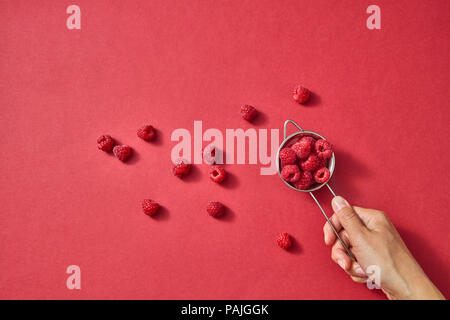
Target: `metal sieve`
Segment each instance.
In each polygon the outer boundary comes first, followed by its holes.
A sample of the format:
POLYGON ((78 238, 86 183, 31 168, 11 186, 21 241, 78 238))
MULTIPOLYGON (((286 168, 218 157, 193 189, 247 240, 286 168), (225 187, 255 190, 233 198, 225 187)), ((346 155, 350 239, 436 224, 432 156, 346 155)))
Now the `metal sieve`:
POLYGON ((308 136, 312 137, 316 139, 322 139, 326 140, 323 136, 315 132, 303 130, 297 123, 291 120, 286 120, 284 124, 284 130, 283 141, 280 146, 277 153, 277 170, 278 174, 283 182, 289 187, 294 190, 302 192, 308 192, 317 204, 334 233, 345 249, 350 258, 354 258, 352 254, 334 227, 321 205, 317 199, 312 192, 326 186, 335 198, 336 194, 328 184, 334 172, 335 166, 335 159, 334 152, 329 160, 328 168, 330 173, 330 177, 327 182, 325 182, 310 189, 306 190, 297 189, 292 185, 284 180, 281 176, 281 162, 279 158, 279 154, 282 149, 286 146, 291 144, 295 142, 304 136, 308 136), (290 122, 292 124, 299 130, 291 134, 292 135, 287 136, 287 126, 290 122))

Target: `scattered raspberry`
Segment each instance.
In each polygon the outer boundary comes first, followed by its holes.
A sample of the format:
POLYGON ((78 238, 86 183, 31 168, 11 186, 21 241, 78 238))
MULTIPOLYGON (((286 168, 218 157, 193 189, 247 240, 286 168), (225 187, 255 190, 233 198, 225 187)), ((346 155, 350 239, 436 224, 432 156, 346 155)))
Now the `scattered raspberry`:
POLYGON ((294 185, 297 189, 302 190, 306 190, 311 186, 313 182, 313 178, 311 173, 307 171, 302 171, 300 177, 298 181, 294 183, 294 185))
POLYGON ((130 147, 127 145, 118 145, 113 148, 113 152, 116 157, 123 162, 127 160, 131 154, 131 147, 130 147))
POLYGON ((255 117, 257 115, 257 111, 256 110, 253 106, 247 105, 243 105, 241 108, 241 114, 242 118, 248 121, 252 121, 255 117))
POLYGON ((214 200, 207 205, 206 210, 210 216, 217 218, 218 217, 222 216, 225 210, 225 208, 223 204, 214 200))
POLYGON ((307 159, 313 149, 316 140, 311 137, 303 137, 291 147, 292 149, 296 154, 299 159, 307 159))
POLYGON ((154 139, 154 138, 156 134, 155 130, 152 125, 147 124, 137 130, 137 136, 142 139, 146 141, 150 141, 150 140, 154 139))
POLYGON ((301 168, 302 170, 312 172, 318 168, 320 164, 320 160, 319 159, 316 155, 312 154, 308 157, 308 158, 300 163, 301 168))
POLYGON ((315 144, 315 151, 319 158, 326 159, 330 158, 332 156, 332 152, 333 153, 331 144, 327 141, 323 139, 319 139, 315 144))
POLYGON ((110 152, 113 148, 115 143, 111 136, 109 135, 102 135, 97 139, 97 143, 98 149, 99 149, 106 152, 110 152))
POLYGON ((310 97, 310 91, 306 88, 299 85, 294 90, 293 97, 295 101, 302 104, 307 102, 310 97))
POLYGON ((148 199, 144 199, 142 202, 142 205, 143 211, 146 215, 151 216, 155 214, 158 210, 160 206, 159 205, 158 203, 153 201, 153 200, 148 199))
POLYGON ((191 165, 187 160, 183 159, 178 159, 175 163, 172 170, 173 174, 178 177, 181 178, 186 175, 190 173, 191 167, 191 165))
POLYGON ((282 179, 288 182, 295 182, 299 180, 301 174, 300 170, 297 165, 287 165, 285 166, 284 166, 281 172, 281 175, 282 179))
POLYGON ((219 183, 226 179, 227 174, 224 168, 219 166, 212 166, 210 170, 210 179, 215 182, 219 183))
POLYGON ((327 181, 330 177, 330 172, 326 167, 322 167, 315 172, 314 176, 314 180, 318 183, 323 183, 327 181))
POLYGON ((284 148, 280 151, 279 156, 282 165, 288 165, 295 164, 295 163, 297 159, 295 151, 290 148, 284 148))
POLYGON ((277 242, 278 246, 284 249, 288 249, 291 247, 292 243, 291 239, 289 234, 285 232, 284 232, 280 234, 279 235, 277 238, 277 242))

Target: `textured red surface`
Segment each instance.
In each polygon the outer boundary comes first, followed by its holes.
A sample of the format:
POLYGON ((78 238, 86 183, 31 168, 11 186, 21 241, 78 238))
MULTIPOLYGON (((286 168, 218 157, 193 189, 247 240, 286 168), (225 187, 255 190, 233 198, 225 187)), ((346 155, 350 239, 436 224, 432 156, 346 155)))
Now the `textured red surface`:
MULTIPOLYGON (((68 31, 65 10, 73 1, 0 1, 0 75, 1 203, 0 256, 0 298, 141 298, 158 299, 206 298, 243 299, 358 298, 378 299, 384 296, 352 282, 330 259, 330 250, 323 245, 323 217, 309 196, 287 188, 277 176, 260 176, 258 165, 226 165, 228 180, 219 186, 208 179, 208 165, 196 166, 188 178, 181 180, 171 175, 171 132, 178 127, 192 130, 193 120, 202 120, 204 128, 281 128, 286 118, 298 121, 305 128, 320 132, 332 142, 336 153, 336 170, 331 182, 336 191, 354 204, 386 210, 426 272, 448 298, 450 292, 449 271, 450 263, 448 227, 449 175, 449 36, 450 1, 377 1, 382 13, 382 30, 367 30, 365 10, 372 1, 264 1, 75 1, 82 10, 82 30, 68 31), (133 155, 126 164, 97 149, 96 138, 104 133, 133 148, 133 155), (65 269, 72 263, 81 267, 82 290, 67 290, 65 269), (221 219, 210 219, 204 207, 212 199, 226 204, 228 214, 221 219), (299 83, 314 92, 306 107, 293 102, 292 89, 299 83), (135 130, 146 122, 158 129, 156 141, 149 143, 138 138, 135 130), (142 213, 141 200, 150 197, 163 206, 153 220, 142 213), (286 231, 296 239, 291 252, 280 250, 276 243, 277 234, 286 231), (260 113, 253 124, 240 118, 240 105, 253 104, 260 113)), ((330 202, 326 191, 318 193, 321 201, 330 202)))

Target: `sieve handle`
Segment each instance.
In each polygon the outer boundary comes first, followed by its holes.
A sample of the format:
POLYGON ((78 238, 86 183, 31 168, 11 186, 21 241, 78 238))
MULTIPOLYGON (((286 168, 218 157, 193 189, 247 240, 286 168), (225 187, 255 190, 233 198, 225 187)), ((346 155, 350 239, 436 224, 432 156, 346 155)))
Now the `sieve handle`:
POLYGON ((287 125, 290 123, 292 123, 295 127, 299 129, 299 132, 303 132, 303 130, 297 123, 292 120, 286 120, 284 124, 284 139, 282 140, 285 140, 287 136, 287 125))
MULTIPOLYGON (((350 258, 356 261, 356 260, 345 243, 340 236, 325 212, 317 199, 313 194, 314 193, 310 192, 309 193, 315 201, 318 206, 323 214, 326 220, 330 226, 337 238, 343 246, 347 253, 350 258)), ((326 185, 334 197, 337 195, 335 193, 327 183, 326 185)))

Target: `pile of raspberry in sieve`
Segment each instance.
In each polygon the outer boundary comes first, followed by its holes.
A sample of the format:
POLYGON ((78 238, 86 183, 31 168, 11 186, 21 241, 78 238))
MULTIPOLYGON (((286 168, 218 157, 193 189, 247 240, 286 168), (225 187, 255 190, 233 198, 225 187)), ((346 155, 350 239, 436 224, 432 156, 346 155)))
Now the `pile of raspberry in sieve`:
POLYGON ((328 168, 328 163, 333 153, 331 144, 327 141, 323 139, 317 140, 310 136, 304 136, 294 143, 280 150, 279 159, 281 166, 281 178, 296 188, 302 190, 307 190, 312 188, 317 184, 321 184, 327 181, 330 177, 330 172, 328 168))

